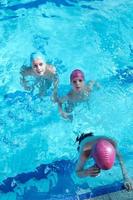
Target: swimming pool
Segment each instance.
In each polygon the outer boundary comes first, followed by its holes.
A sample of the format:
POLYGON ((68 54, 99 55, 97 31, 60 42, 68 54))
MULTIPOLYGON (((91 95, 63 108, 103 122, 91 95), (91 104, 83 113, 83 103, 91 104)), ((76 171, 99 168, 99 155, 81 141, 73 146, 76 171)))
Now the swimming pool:
POLYGON ((128 171, 130 177, 133 173, 132 164, 133 140, 131 136, 133 128, 133 123, 132 119, 133 113, 132 105, 133 95, 133 63, 133 29, 132 25, 133 17, 132 13, 133 3, 128 0, 120 0, 116 2, 113 0, 105 1, 95 0, 87 1, 65 0, 61 1, 53 0, 44 1, 40 0, 32 1, 28 0, 16 1, 10 1, 2 0, 0 10, 1 14, 0 19, 0 42, 0 104, 1 108, 0 119, 0 128, 1 132, 0 141, 0 181, 24 172, 26 173, 34 170, 42 164, 49 164, 56 165, 56 168, 61 170, 63 164, 65 171, 65 176, 58 176, 57 170, 51 171, 45 179, 37 180, 32 179, 24 184, 20 184, 13 193, 1 194, 1 199, 22 199, 23 194, 30 188, 53 196, 48 198, 55 199, 71 198, 72 193, 80 191, 81 187, 90 189, 121 180, 122 176, 117 163, 111 171, 102 172, 100 176, 95 179, 87 178, 83 180, 77 178, 74 172, 74 164, 78 156, 75 141, 76 136, 81 132, 88 131, 92 131, 97 135, 105 135, 114 137, 118 142, 120 151, 121 149, 128 171), (78 67, 84 71, 87 80, 97 80, 101 85, 101 89, 93 91, 88 102, 80 105, 76 107, 73 113, 74 119, 72 123, 64 120, 59 116, 56 105, 50 101, 49 94, 42 100, 25 92, 20 85, 19 80, 19 73, 20 67, 24 64, 28 64, 28 60, 30 53, 38 49, 44 53, 48 61, 56 66, 60 77, 60 84, 59 93, 65 93, 69 88, 69 75, 72 70, 78 67), (60 191, 56 186, 62 183, 64 183, 60 191))

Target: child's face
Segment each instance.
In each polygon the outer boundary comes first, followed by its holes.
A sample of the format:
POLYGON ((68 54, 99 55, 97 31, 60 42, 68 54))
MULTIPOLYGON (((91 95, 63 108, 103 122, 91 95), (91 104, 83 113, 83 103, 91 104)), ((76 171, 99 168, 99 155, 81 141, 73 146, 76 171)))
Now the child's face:
POLYGON ((46 63, 42 60, 44 59, 39 58, 35 60, 33 60, 32 65, 33 70, 35 73, 36 74, 40 76, 44 74, 46 70, 46 63))
POLYGON ((74 79, 71 81, 72 86, 74 91, 79 92, 81 92, 84 88, 85 83, 83 79, 82 78, 78 78, 78 77, 74 79))

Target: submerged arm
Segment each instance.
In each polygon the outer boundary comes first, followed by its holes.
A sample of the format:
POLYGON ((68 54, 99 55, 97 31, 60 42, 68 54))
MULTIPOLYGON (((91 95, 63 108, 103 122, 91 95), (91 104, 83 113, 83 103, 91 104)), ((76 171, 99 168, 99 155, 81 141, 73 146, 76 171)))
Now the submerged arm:
POLYGON ((58 93, 57 95, 58 91, 59 79, 58 74, 55 74, 53 80, 53 88, 54 86, 53 91, 53 98, 54 102, 57 102, 58 100, 58 93))
POLYGON ((93 87, 96 86, 99 90, 100 86, 99 83, 93 80, 91 80, 87 85, 87 89, 88 91, 92 91, 93 87))
POLYGON ((87 89, 88 91, 92 91, 93 87, 94 87, 95 81, 94 80, 90 81, 87 85, 87 89))
POLYGON ((31 67, 27 68, 24 66, 22 66, 20 70, 20 76, 21 74, 20 80, 20 84, 23 86, 25 90, 31 90, 32 89, 31 86, 30 87, 28 83, 30 82, 26 80, 26 76, 32 75, 31 74, 31 68, 29 68, 31 67))
POLYGON ((58 102, 58 108, 59 112, 63 118, 68 119, 71 121, 72 121, 72 115, 64 111, 63 110, 63 103, 67 101, 68 100, 68 96, 67 95, 61 98, 58 97, 57 104, 58 102))
POLYGON ((67 118, 67 113, 63 111, 63 104, 66 100, 67 102, 67 96, 65 96, 61 98, 58 98, 58 107, 59 113, 60 113, 62 117, 67 118))
POLYGON ((82 178, 89 176, 93 177, 97 176, 100 172, 100 169, 95 165, 92 166, 87 169, 84 169, 85 164, 86 162, 89 157, 88 155, 88 158, 86 156, 84 151, 83 154, 81 154, 78 160, 76 167, 76 172, 79 177, 82 178))
POLYGON ((133 188, 133 182, 128 176, 127 170, 126 170, 123 159, 121 154, 117 151, 116 154, 117 157, 120 165, 123 177, 124 183, 124 187, 128 190, 132 190, 133 188))
POLYGON ((58 94, 57 96, 58 90, 59 79, 55 66, 47 64, 47 69, 50 75, 53 82, 53 90, 52 99, 51 97, 52 101, 57 102, 58 102, 58 94))

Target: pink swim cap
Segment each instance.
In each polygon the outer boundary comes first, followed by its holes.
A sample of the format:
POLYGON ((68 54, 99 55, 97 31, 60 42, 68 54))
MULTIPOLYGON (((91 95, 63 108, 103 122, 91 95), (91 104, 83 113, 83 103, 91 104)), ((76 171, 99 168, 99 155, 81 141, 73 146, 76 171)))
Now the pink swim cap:
POLYGON ((81 70, 77 69, 73 71, 72 72, 70 76, 70 81, 72 81, 76 78, 82 78, 80 79, 84 80, 84 74, 81 70))
POLYGON ((109 169, 113 166, 115 159, 116 152, 114 147, 109 141, 102 139, 100 139, 94 146, 93 150, 92 155, 98 167, 104 170, 108 170, 109 169))

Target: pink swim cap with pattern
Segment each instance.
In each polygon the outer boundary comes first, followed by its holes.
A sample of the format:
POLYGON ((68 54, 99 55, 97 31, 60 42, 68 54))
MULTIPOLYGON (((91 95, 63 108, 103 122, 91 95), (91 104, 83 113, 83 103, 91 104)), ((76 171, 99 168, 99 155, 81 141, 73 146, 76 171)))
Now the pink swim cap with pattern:
POLYGON ((104 139, 99 139, 101 140, 98 140, 96 144, 95 144, 93 149, 92 152, 92 157, 93 157, 95 161, 97 166, 102 169, 104 170, 108 170, 108 169, 112 168, 113 165, 115 160, 116 152, 114 146, 108 141, 104 139))
POLYGON ((70 76, 70 81, 72 81, 76 78, 80 78, 80 79, 84 80, 84 74, 81 70, 77 69, 73 71, 72 72, 70 76))

